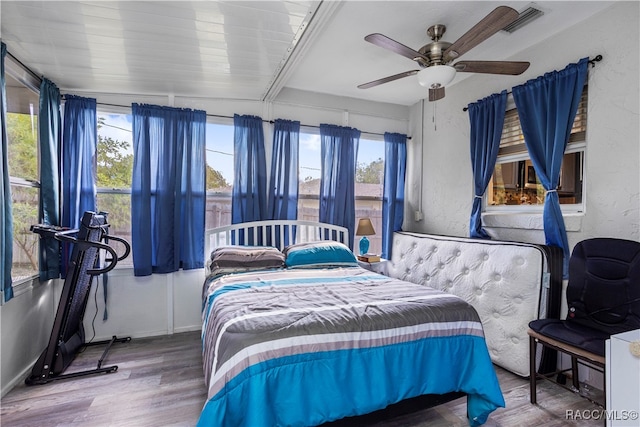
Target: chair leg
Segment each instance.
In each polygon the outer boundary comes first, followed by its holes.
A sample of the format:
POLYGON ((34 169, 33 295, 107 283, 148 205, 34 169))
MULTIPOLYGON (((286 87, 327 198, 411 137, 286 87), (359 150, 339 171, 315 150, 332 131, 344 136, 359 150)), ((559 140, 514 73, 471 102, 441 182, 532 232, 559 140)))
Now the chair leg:
POLYGON ((530 336, 530 404, 537 404, 536 391, 536 382, 537 378, 536 367, 536 341, 534 337, 530 336))
POLYGON ((573 387, 577 390, 581 389, 580 388, 579 378, 578 373, 578 363, 577 358, 571 356, 572 381, 573 387))

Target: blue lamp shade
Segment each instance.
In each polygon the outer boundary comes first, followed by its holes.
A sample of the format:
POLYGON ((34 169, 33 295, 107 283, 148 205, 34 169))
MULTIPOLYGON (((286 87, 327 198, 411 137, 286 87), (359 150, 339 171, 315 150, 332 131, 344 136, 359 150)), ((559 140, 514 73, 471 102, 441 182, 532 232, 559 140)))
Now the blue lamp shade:
POLYGON ((371 235, 376 235, 370 218, 361 218, 358 223, 356 231, 356 235, 362 237, 359 243, 359 250, 361 255, 368 253, 370 242, 366 236, 371 235))

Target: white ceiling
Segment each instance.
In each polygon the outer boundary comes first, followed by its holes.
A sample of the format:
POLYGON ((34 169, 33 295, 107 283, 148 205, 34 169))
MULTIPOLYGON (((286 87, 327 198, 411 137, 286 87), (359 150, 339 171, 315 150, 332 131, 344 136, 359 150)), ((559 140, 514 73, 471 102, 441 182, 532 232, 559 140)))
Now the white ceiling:
MULTIPOLYGON (((57 84, 64 93, 81 92, 150 95, 172 95, 177 97, 246 100, 273 100, 284 87, 382 102, 411 105, 427 96, 427 91, 418 85, 414 76, 369 89, 357 89, 358 84, 417 68, 411 60, 364 41, 364 35, 379 32, 416 50, 430 41, 425 30, 437 22, 448 27, 443 39, 452 43, 498 5, 508 5, 521 12, 530 2, 506 1, 297 1, 13 1, 3 0, 0 4, 0 35, 10 54, 25 64, 36 74, 45 76, 57 84)), ((545 15, 513 34, 499 32, 464 55, 464 59, 509 60, 529 60, 518 53, 610 6, 611 2, 587 1, 537 1, 537 6, 545 11, 545 15)), ((466 76, 459 72, 453 84, 466 76)))

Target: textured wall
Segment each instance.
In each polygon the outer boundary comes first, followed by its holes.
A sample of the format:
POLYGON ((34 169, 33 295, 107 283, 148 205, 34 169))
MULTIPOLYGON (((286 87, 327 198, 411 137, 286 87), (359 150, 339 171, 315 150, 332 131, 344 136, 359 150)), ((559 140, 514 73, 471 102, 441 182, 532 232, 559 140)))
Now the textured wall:
MULTIPOLYGON (((504 76, 475 75, 447 88, 446 98, 436 103, 424 102, 424 114, 421 119, 421 102, 413 106, 411 118, 414 138, 409 148, 410 161, 407 194, 406 230, 467 237, 473 193, 469 148, 469 115, 461 109, 468 104, 503 89, 507 89, 555 69, 561 69, 585 56, 593 57, 601 53, 605 59, 589 70, 589 89, 587 147, 585 163, 585 211, 565 216, 570 246, 586 238, 597 236, 621 237, 636 240, 640 239, 640 174, 639 111, 640 39, 638 2, 616 2, 599 14, 547 40, 524 51, 512 60, 530 60, 531 66, 523 76, 504 76), (414 212, 422 208, 424 220, 416 222, 414 212), (420 144, 421 133, 424 137, 420 144)), ((489 232, 498 239, 544 243, 541 214, 501 215, 485 216, 489 232)))

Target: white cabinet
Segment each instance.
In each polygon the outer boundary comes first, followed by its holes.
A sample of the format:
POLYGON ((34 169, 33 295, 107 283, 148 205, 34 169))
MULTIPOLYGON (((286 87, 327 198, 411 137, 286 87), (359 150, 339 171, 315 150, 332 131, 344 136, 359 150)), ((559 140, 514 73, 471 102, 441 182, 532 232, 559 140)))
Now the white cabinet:
POLYGON ((640 426, 638 415, 640 411, 640 350, 636 348, 640 346, 640 329, 614 335, 606 342, 606 412, 607 426, 615 427, 622 426, 640 426))

